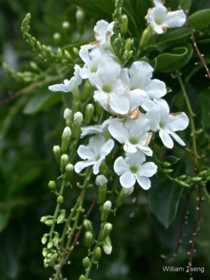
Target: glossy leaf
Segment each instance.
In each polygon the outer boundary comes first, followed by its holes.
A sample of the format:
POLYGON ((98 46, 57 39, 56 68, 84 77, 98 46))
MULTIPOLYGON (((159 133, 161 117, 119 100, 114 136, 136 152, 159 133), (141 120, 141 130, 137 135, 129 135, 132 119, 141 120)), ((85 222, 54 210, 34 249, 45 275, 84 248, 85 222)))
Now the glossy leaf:
POLYGON ((182 68, 183 67, 188 63, 192 56, 193 52, 192 46, 188 44, 184 47, 177 47, 173 49, 172 50, 170 53, 166 53, 160 54, 151 62, 155 64, 155 70, 162 72, 172 72, 182 68))
POLYGON ((149 203, 150 209, 151 211, 161 224, 167 229, 174 220, 176 216, 177 211, 180 199, 183 192, 183 188, 172 182, 162 177, 163 178, 158 178, 157 181, 153 182, 153 185, 149 192, 149 203))
POLYGON ((188 21, 191 27, 192 27, 196 30, 198 30, 198 31, 208 27, 210 24, 210 9, 204 9, 199 11, 198 11, 193 14, 189 16, 188 21))

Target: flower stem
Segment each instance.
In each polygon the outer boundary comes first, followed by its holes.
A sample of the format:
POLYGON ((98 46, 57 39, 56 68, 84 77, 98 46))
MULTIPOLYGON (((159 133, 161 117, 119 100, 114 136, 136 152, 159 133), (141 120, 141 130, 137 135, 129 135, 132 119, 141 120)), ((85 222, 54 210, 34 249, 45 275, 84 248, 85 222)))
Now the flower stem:
POLYGON ((194 163, 195 171, 197 172, 199 168, 198 167, 199 153, 198 155, 196 140, 196 134, 194 120, 195 115, 192 109, 189 98, 188 97, 185 87, 183 82, 179 71, 176 71, 176 76, 178 80, 182 93, 183 96, 185 100, 189 116, 189 120, 191 129, 192 143, 192 147, 194 159, 194 163))

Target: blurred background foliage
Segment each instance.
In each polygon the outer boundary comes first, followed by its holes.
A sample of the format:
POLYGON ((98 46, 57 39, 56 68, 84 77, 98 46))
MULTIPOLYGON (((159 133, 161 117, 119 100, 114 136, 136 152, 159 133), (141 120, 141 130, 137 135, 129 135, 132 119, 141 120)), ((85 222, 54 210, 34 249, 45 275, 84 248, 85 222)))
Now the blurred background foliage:
MULTIPOLYGON (((42 215, 53 211, 55 201, 47 187, 48 181, 55 178, 58 174, 58 168, 52 155, 52 146, 58 143, 63 127, 63 110, 70 102, 67 95, 53 94, 48 91, 47 86, 54 83, 70 77, 72 72, 72 65, 60 65, 56 62, 42 61, 28 46, 22 38, 20 28, 21 22, 28 12, 32 14, 31 27, 31 32, 41 43, 57 48, 74 44, 76 46, 94 39, 92 29, 96 21, 100 19, 111 21, 114 8, 114 1, 94 0, 47 0, 43 1, 13 0, 0 0, 0 61, 8 64, 14 71, 25 72, 24 77, 15 75, 12 71, 9 76, 1 66, 0 71, 0 280, 47 279, 52 275, 50 270, 44 269, 41 252, 42 248, 40 240, 45 230, 44 226, 39 222, 42 215), (83 13, 81 18, 81 8, 83 13)), ((175 220, 167 229, 151 214, 148 201, 148 194, 138 189, 135 194, 136 199, 128 200, 115 219, 112 237, 114 248, 111 256, 104 256, 99 267, 92 275, 92 279, 131 280, 149 279, 153 280, 166 279, 188 279, 187 273, 163 273, 162 265, 186 266, 188 261, 187 254, 189 243, 195 224, 195 200, 191 200, 189 208, 190 216, 184 230, 185 234, 181 251, 174 260, 167 262, 160 258, 160 254, 168 254, 174 250, 179 233, 180 224, 183 217, 183 209, 185 205, 185 196, 182 197, 175 220)), ((199 147, 206 153, 205 164, 209 165, 209 142, 210 124, 209 119, 210 97, 209 81, 205 77, 205 70, 201 66, 197 71, 196 79, 191 79, 188 85, 188 90, 196 116, 196 124, 199 129, 201 122, 205 131, 199 135, 199 147)), ((195 273, 195 279, 210 279, 210 248, 209 207, 204 202, 202 211, 203 217, 201 228, 196 240, 196 252, 193 265, 205 267, 205 273, 195 273)), ((150 1, 134 0, 125 0, 125 10, 129 18, 129 29, 132 36, 138 38, 143 31, 146 25, 144 18, 151 3, 150 1)), ((210 9, 210 0, 176 1, 168 0, 167 4, 176 10, 178 3, 190 7, 189 15, 201 9, 210 9)), ((200 35, 200 47, 205 56, 206 63, 210 63, 210 33, 209 26, 205 26, 200 35)), ((164 77, 164 81, 175 90, 173 97, 169 95, 168 99, 174 107, 178 107, 181 101, 178 94, 179 88, 174 79, 168 73, 164 74, 160 72, 159 77, 164 77)), ((78 246, 72 255, 71 269, 77 279, 82 268, 81 259, 83 255, 83 247, 78 246)), ((154 188, 149 194, 150 202, 155 197, 159 203, 158 194, 155 190, 155 186, 170 186, 171 182, 156 177, 153 182, 154 188)), ((191 63, 183 69, 183 73, 187 74, 198 59, 195 54, 191 63)), ((91 218, 97 221, 98 217, 93 211, 91 218)), ((181 151, 177 147, 176 153, 182 157, 181 151)), ((75 195, 69 194, 69 204, 75 195)), ((166 216, 165 226, 168 221, 166 216)), ((170 223, 174 217, 170 217, 170 223)), ((68 276, 68 266, 66 270, 68 276)))

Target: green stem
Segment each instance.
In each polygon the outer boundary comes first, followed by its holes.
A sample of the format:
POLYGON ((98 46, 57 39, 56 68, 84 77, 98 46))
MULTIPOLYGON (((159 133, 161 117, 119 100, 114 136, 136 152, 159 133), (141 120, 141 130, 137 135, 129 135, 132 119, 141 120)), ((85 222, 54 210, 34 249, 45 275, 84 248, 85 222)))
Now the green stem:
POLYGON ((191 129, 192 143, 192 147, 194 158, 194 160, 195 170, 198 171, 198 161, 199 157, 197 149, 196 138, 196 134, 194 120, 195 115, 192 109, 189 98, 188 97, 184 84, 181 78, 180 72, 178 71, 176 71, 176 76, 178 80, 183 96, 185 100, 189 116, 189 120, 191 129))

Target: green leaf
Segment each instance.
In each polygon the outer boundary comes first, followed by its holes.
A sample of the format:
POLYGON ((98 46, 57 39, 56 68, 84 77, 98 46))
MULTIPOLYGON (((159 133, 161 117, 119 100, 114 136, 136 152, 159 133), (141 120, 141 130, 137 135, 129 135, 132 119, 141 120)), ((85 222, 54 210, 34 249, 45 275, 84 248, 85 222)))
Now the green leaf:
POLYGON ((157 178, 153 184, 152 188, 149 191, 149 206, 151 211, 161 224, 166 227, 167 229, 170 225, 174 220, 175 219, 179 203, 183 190, 183 188, 163 177, 159 178, 157 178))
POLYGON ((193 53, 193 49, 191 45, 189 44, 185 45, 187 46, 181 47, 177 47, 173 49, 172 50, 170 53, 164 53, 157 56, 152 62, 153 65, 155 65, 155 70, 162 72, 172 72, 182 68, 183 67, 188 63, 191 58, 193 53))
POLYGON ((189 16, 188 21, 191 27, 198 31, 203 29, 209 27, 210 23, 210 9, 204 9, 199 11, 198 11, 193 14, 189 16))
POLYGON ((38 112, 38 111, 46 109, 57 103, 61 101, 61 95, 60 93, 56 93, 48 92, 44 91, 46 92, 40 92, 33 95, 26 105, 23 111, 26 114, 32 114, 38 112))
MULTIPOLYGON (((4 211, 0 210, 1 211, 0 214, 0 233, 5 229, 9 221, 10 215, 11 214, 10 210, 6 210, 4 211)), ((0 204, 0 209, 1 207, 1 202, 0 204)))
POLYGON ((179 5, 181 9, 185 10, 189 10, 191 6, 192 2, 192 0, 179 0, 179 5))

